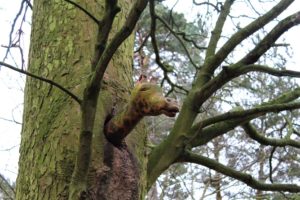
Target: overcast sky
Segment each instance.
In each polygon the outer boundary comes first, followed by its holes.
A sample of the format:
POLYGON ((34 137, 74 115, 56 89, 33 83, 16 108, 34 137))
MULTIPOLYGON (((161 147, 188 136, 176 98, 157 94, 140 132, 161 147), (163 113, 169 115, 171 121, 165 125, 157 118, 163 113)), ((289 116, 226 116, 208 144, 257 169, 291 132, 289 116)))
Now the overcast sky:
MULTIPOLYGON (((17 175, 18 149, 19 151, 21 125, 11 121, 21 122, 22 118, 23 93, 23 89, 25 78, 19 74, 1 67, 0 72, 0 173, 12 180, 15 180, 17 175)), ((0 45, 8 45, 8 37, 12 22, 19 8, 20 0, 0 0, 0 45)), ((294 52, 292 59, 290 59, 287 68, 300 71, 299 62, 300 64, 300 47, 299 40, 300 26, 293 28, 285 34, 286 42, 291 44, 294 52)), ((191 11, 195 11, 195 9, 190 8, 185 1, 181 0, 176 8, 181 11, 190 15, 191 11)), ((300 1, 298 0, 292 5, 284 15, 287 15, 296 12, 300 7, 300 1)), ((25 39, 24 44, 29 39, 29 25, 25 23, 24 35, 25 39)), ((6 49, 1 47, 0 50, 0 61, 5 56, 6 49)), ((15 63, 19 64, 20 59, 16 58, 16 60, 8 59, 7 62, 14 65, 15 63)), ((176 2, 176 0, 169 0, 168 3, 176 2)))
MULTIPOLYGON (((1 66, 0 71, 0 173, 3 174, 11 180, 15 180, 17 175, 17 170, 19 150, 20 138, 21 125, 15 122, 22 122, 23 98, 23 90, 25 78, 21 75, 5 68, 1 66)), ((20 7, 20 0, 0 0, 0 60, 2 61, 6 52, 6 49, 2 47, 8 44, 8 37, 13 20, 20 7)), ((17 56, 14 62, 9 55, 7 62, 15 66, 15 62, 19 64, 20 60, 17 56)), ((25 29, 24 38, 29 38, 28 22, 24 27, 25 29)), ((12 51, 16 53, 16 50, 12 51)))

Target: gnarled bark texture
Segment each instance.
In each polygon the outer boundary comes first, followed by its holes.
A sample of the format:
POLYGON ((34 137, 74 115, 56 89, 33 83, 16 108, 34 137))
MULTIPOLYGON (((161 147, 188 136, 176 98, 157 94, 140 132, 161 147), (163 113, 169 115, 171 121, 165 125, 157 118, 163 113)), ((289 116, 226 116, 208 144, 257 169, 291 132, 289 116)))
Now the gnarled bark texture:
MULTIPOLYGON (((74 167, 80 128, 80 106, 66 94, 46 83, 28 77, 26 83, 22 136, 20 150, 19 173, 17 181, 17 199, 21 200, 48 199, 68 199, 69 185, 74 167)), ((132 74, 133 37, 129 37, 120 47, 111 61, 103 82, 98 104, 93 141, 92 155, 89 173, 87 195, 92 199, 136 199, 144 196, 146 180, 145 175, 146 158, 145 153, 145 145, 146 133, 141 123, 127 139, 127 148, 121 150, 107 144, 103 134, 103 125, 106 117, 111 111, 114 102, 118 102, 118 107, 123 107, 133 85, 131 80, 132 74), (114 185, 110 185, 113 181, 117 177, 119 182, 114 185), (131 190, 130 194, 124 195, 124 190, 131 190), (122 185, 124 189, 114 190, 122 185), (120 177, 125 179, 120 182, 120 177)), ((92 61, 97 33, 97 26, 94 21, 76 7, 64 1, 35 0, 33 8, 33 20, 28 70, 33 73, 53 80, 68 89, 81 98, 85 86, 90 77, 92 61)), ((79 0, 75 2, 100 19, 104 11, 104 0, 79 0)), ((112 33, 115 33, 122 26, 132 2, 123 0, 118 2, 122 10, 114 21, 112 33)))

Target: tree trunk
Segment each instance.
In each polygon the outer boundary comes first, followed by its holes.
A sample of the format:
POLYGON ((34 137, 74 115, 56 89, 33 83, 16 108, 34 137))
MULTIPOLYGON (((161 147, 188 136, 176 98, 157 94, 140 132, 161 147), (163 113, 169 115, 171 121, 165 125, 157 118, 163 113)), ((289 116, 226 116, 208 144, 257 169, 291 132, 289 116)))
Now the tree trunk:
MULTIPOLYGON (((261 147, 258 151, 258 156, 257 156, 259 160, 258 162, 259 166, 258 175, 258 180, 262 182, 265 182, 265 180, 264 168, 265 158, 266 156, 264 150, 261 145, 261 147)), ((256 200, 260 200, 265 199, 264 194, 265 193, 261 190, 256 190, 255 198, 256 200)))
MULTIPOLYGON (((17 180, 17 199, 21 200, 46 199, 68 199, 69 185, 74 167, 79 138, 81 114, 80 106, 70 97, 56 88, 38 80, 27 77, 25 94, 23 124, 20 149, 19 172, 17 180)), ((118 50, 110 63, 103 82, 98 103, 93 139, 92 155, 89 173, 87 194, 89 198, 100 199, 117 199, 120 195, 126 199, 136 199, 144 197, 146 180, 145 170, 146 164, 145 148, 146 132, 141 122, 126 140, 128 148, 121 150, 107 143, 103 133, 103 125, 106 118, 110 113, 115 103, 118 108, 123 108, 132 87, 132 62, 134 37, 130 36, 118 50), (128 192, 128 196, 124 195, 124 190, 128 192), (115 185, 111 184, 118 179, 115 185)), ((64 1, 35 0, 33 8, 32 31, 28 71, 43 77, 53 80, 66 88, 81 98, 87 82, 90 77, 92 60, 96 46, 97 26, 84 12, 64 1)), ((98 19, 102 17, 104 10, 104 1, 79 0, 75 2, 90 12, 98 19)), ((112 33, 116 32, 121 26, 125 20, 132 2, 123 0, 118 2, 122 10, 117 16, 112 27, 112 33)))

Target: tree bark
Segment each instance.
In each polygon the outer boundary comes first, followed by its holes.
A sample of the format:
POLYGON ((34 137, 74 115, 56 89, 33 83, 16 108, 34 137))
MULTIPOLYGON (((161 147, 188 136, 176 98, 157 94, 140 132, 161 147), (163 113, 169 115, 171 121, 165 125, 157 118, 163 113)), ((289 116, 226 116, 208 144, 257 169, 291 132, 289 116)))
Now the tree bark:
MULTIPOLYGON (((80 105, 66 94, 44 82, 28 77, 26 82, 23 123, 20 150, 19 172, 17 180, 17 199, 68 199, 70 182, 74 167, 78 148, 81 114, 80 105)), ((108 144, 103 134, 103 126, 106 118, 111 112, 115 102, 120 110, 125 104, 133 84, 132 77, 133 36, 130 36, 117 51, 109 65, 103 81, 98 103, 93 138, 91 161, 87 183, 87 197, 97 199, 117 199, 120 195, 126 199, 136 199, 144 197, 146 180, 145 171, 146 163, 145 148, 146 132, 141 122, 127 139, 127 148, 123 151, 108 144), (119 176, 119 185, 112 186, 110 181, 119 176), (132 196, 123 195, 124 189, 132 189, 132 196), (123 182, 123 189, 116 188, 120 185, 120 178, 124 178, 129 183, 123 182), (131 188, 130 181, 134 182, 135 188, 131 188), (122 165, 121 169, 116 170, 117 164, 122 165), (102 188, 111 189, 105 192, 102 188)), ((35 0, 33 7, 32 32, 29 59, 28 71, 38 75, 55 81, 71 91, 80 98, 82 98, 84 89, 90 77, 96 43, 97 31, 98 26, 90 17, 74 6, 64 1, 35 0)), ((89 0, 79 0, 75 2, 90 12, 99 20, 104 13, 104 0, 93 1, 89 0)), ((112 27, 111 34, 116 33, 123 24, 125 20, 132 2, 123 0, 118 2, 122 10, 117 16, 112 27)))

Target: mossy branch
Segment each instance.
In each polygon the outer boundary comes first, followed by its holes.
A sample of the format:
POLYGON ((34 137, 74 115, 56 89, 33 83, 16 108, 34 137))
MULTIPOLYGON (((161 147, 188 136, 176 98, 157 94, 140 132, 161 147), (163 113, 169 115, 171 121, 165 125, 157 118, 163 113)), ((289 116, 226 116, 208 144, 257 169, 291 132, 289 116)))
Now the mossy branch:
MULTIPOLYGON (((185 144, 195 136, 195 132, 189 132, 198 114, 200 108, 206 100, 210 98, 214 93, 228 82, 237 77, 248 72, 242 71, 242 68, 247 66, 240 63, 231 65, 230 67, 223 67, 223 69, 217 76, 212 79, 212 77, 215 71, 234 49, 243 41, 277 17, 290 5, 295 1, 293 0, 281 0, 280 2, 266 13, 232 35, 222 47, 212 56, 206 58, 204 63, 198 72, 192 88, 184 101, 177 119, 172 130, 168 136, 164 141, 150 152, 147 172, 148 176, 148 187, 150 187, 161 173, 169 167, 178 157, 181 154, 185 144)), ((245 117, 245 121, 236 116, 237 117, 230 120, 221 121, 211 126, 202 129, 201 138, 193 139, 193 145, 196 146, 204 141, 208 141, 217 136, 219 130, 223 135, 222 128, 225 130, 223 125, 227 125, 226 129, 230 130, 239 125, 251 119, 243 113, 243 117, 245 117), (203 135, 208 138, 203 139, 203 135), (202 133, 207 130, 206 134, 202 133), (213 133, 211 136, 208 132, 213 133)), ((256 117, 261 116, 259 112, 252 113, 252 117, 256 117)), ((265 112, 271 112, 269 111, 265 110, 265 112)))
POLYGON ((268 145, 276 147, 280 147, 291 146, 296 148, 300 148, 300 142, 298 142, 289 138, 289 137, 281 139, 268 138, 266 137, 262 134, 257 131, 254 126, 247 122, 241 126, 244 130, 249 136, 251 138, 254 140, 255 140, 261 144, 266 145, 268 145))
MULTIPOLYGON (((229 38, 227 42, 220 48, 214 56, 207 58, 202 70, 209 74, 213 74, 215 70, 227 57, 234 49, 237 46, 243 41, 258 30, 265 26, 267 24, 282 13, 286 8, 294 2, 294 0, 282 0, 275 6, 266 13, 249 24, 245 27, 241 29, 229 38)), ((196 81, 196 85, 200 80, 199 79, 201 78, 199 72, 198 80, 196 81)))
POLYGON ((106 47, 111 29, 116 15, 120 12, 120 8, 118 7, 117 2, 116 0, 112 1, 105 1, 105 9, 106 11, 101 22, 100 20, 98 26, 97 41, 95 47, 95 51, 94 56, 92 60, 92 70, 95 70, 97 65, 97 63, 101 57, 106 47))
POLYGON ((199 109, 197 108, 204 103, 208 98, 218 90, 227 83, 237 77, 250 72, 259 72, 268 74, 279 77, 285 76, 288 77, 293 77, 300 78, 300 73, 296 71, 290 70, 279 70, 263 65, 257 65, 253 64, 247 65, 243 65, 238 63, 233 65, 229 67, 223 67, 223 70, 215 77, 209 81, 201 88, 196 90, 194 95, 195 101, 194 105, 195 109, 199 109))
POLYGON ((208 142, 214 138, 227 132, 232 129, 253 119, 266 114, 270 112, 279 112, 285 110, 291 110, 300 108, 300 102, 289 102, 297 99, 300 95, 300 88, 296 89, 283 94, 277 98, 268 102, 261 104, 261 105, 251 109, 245 110, 242 109, 234 110, 228 112, 211 118, 205 119, 195 124, 190 130, 188 134, 196 137, 189 141, 191 146, 195 147, 204 144, 208 142))
POLYGON ((265 65, 253 64, 249 64, 251 65, 243 66, 236 70, 239 71, 239 74, 244 74, 250 72, 260 72, 268 74, 279 77, 284 77, 282 76, 291 77, 300 78, 300 73, 299 71, 287 70, 278 70, 265 65))
POLYGON ((299 24, 300 22, 300 11, 299 11, 287 17, 278 23, 258 44, 243 58, 237 63, 242 63, 245 65, 253 64, 254 63, 269 49, 273 46, 275 42, 283 33, 287 31, 291 28, 299 24))
MULTIPOLYGON (((285 110, 287 110, 298 109, 300 105, 300 102, 284 103, 275 103, 275 101, 272 105, 270 102, 263 104, 254 108, 246 110, 241 109, 235 110, 230 111, 220 115, 210 118, 201 121, 192 127, 192 130, 199 129, 196 127, 205 127, 222 121, 235 119, 239 118, 252 118, 256 116, 256 115, 260 116, 265 114, 268 112, 279 112, 285 110)), ((296 92, 298 93, 299 91, 299 87, 296 92)))
MULTIPOLYGON (((245 58, 230 67, 223 67, 223 69, 213 80, 211 78, 215 70, 227 57, 234 49, 238 45, 244 40, 261 28, 267 24, 285 10, 294 0, 282 0, 268 12, 252 22, 248 25, 240 30, 230 37, 228 41, 218 50, 216 54, 212 56, 206 57, 205 62, 203 66, 199 71, 198 75, 194 83, 196 92, 193 96, 194 106, 197 111, 201 106, 209 97, 226 83, 234 78, 248 72, 242 70, 243 67, 247 66, 247 64, 252 64, 253 62, 245 61, 250 59, 250 56, 252 61, 255 61, 264 54, 285 31, 299 23, 299 17, 297 13, 288 17, 280 22, 276 27, 276 31, 271 31, 264 40, 255 47, 256 52, 254 50, 247 54, 245 58)), ((255 72, 255 69, 251 70, 255 72)))
POLYGON ((210 58, 209 57, 214 55, 216 50, 217 44, 220 38, 227 16, 229 15, 230 9, 234 1, 232 0, 226 0, 226 1, 222 7, 221 11, 216 23, 214 30, 212 31, 212 35, 210 39, 206 53, 206 58, 210 58))
POLYGON ((135 3, 132 7, 125 23, 121 28, 114 36, 109 44, 108 44, 96 65, 94 75, 93 75, 89 85, 89 88, 99 88, 102 79, 105 71, 113 55, 119 47, 130 35, 133 31, 136 24, 141 14, 145 8, 148 2, 148 0, 139 0, 135 2, 135 3))
POLYGON ((112 24, 116 15, 121 10, 117 5, 117 0, 111 1, 107 0, 105 5, 106 11, 103 18, 100 22, 98 31, 97 44, 95 49, 94 58, 92 62, 92 68, 93 74, 84 91, 83 100, 81 108, 82 113, 80 137, 79 138, 79 147, 71 182, 69 196, 69 200, 80 199, 87 186, 86 180, 90 162, 91 152, 91 148, 93 131, 98 98, 100 91, 102 79, 110 61, 118 48, 130 35, 133 31, 136 24, 142 12, 145 8, 148 2, 147 0, 137 0, 130 10, 126 20, 124 24, 107 45, 108 37, 111 31, 112 24))
POLYGON ((290 192, 295 193, 300 192, 300 186, 299 186, 295 184, 279 184, 275 183, 271 184, 264 183, 257 180, 250 175, 246 173, 241 172, 234 169, 226 166, 216 161, 206 157, 199 155, 197 155, 189 151, 185 151, 180 160, 187 162, 198 164, 202 165, 221 173, 225 175, 241 181, 242 182, 253 188, 258 190, 271 191, 279 191, 290 192))

